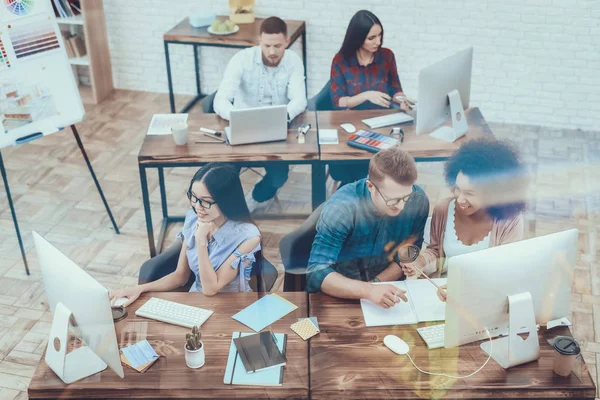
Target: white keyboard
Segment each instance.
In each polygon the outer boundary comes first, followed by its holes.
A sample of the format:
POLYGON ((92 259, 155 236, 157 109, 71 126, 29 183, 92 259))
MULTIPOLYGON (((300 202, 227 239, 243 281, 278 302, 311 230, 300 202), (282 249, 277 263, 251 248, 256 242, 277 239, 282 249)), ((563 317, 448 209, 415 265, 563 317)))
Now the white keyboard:
POLYGON ((425 327, 417 328, 418 332, 428 346, 428 349, 432 349, 444 347, 444 332, 445 324, 439 324, 425 327))
POLYGON ((413 117, 405 113, 396 113, 362 120, 363 124, 364 123, 372 129, 375 129, 388 126, 411 122, 415 119, 413 117))
POLYGON ((138 316, 176 325, 192 328, 194 326, 201 326, 213 313, 213 311, 160 299, 156 298, 151 298, 134 313, 138 316))

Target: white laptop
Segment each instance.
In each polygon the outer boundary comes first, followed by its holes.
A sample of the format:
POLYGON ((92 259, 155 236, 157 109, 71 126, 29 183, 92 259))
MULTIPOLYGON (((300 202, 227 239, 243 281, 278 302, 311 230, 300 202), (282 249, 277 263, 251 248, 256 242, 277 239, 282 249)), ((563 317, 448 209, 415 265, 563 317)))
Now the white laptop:
POLYGON ((225 128, 225 134, 230 145, 236 145, 286 140, 288 131, 287 124, 287 106, 284 105, 232 110, 230 114, 230 126, 225 128))

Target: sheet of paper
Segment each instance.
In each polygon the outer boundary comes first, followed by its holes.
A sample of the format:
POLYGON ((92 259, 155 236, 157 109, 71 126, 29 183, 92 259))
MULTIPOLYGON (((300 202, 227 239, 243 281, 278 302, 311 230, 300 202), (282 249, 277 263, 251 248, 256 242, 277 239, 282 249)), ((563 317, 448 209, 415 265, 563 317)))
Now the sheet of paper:
POLYGON ((167 135, 171 134, 171 126, 181 123, 186 123, 188 118, 188 114, 154 114, 147 132, 147 135, 167 135))
MULTIPOLYGON (((366 326, 382 326, 397 325, 414 324, 418 322, 417 318, 410 303, 410 296, 409 298, 409 302, 402 301, 393 307, 385 309, 365 299, 361 299, 361 306, 366 326)), ((404 281, 400 282, 374 283, 377 284, 391 284, 403 290, 406 290, 406 285, 404 281)))
POLYGON ((231 317, 252 329, 258 332, 265 328, 289 313, 298 308, 297 306, 277 294, 271 294, 263 297, 231 317))
MULTIPOLYGON (((437 292, 437 288, 430 282, 426 279, 414 279, 405 281, 419 322, 440 321, 445 321, 445 311, 446 303, 438 299, 437 292)), ((447 284, 447 279, 443 278, 444 279, 431 279, 439 286, 447 284)))
POLYGON ((570 326, 572 325, 570 321, 565 317, 562 318, 550 321, 547 322, 547 329, 551 329, 557 326, 570 326))
POLYGON ((338 130, 336 129, 319 129, 319 144, 323 145, 328 144, 337 144, 339 143, 338 134, 338 130))
POLYGON ((137 368, 159 357, 146 339, 142 341, 137 343, 123 348, 122 351, 125 356, 133 368, 137 368))

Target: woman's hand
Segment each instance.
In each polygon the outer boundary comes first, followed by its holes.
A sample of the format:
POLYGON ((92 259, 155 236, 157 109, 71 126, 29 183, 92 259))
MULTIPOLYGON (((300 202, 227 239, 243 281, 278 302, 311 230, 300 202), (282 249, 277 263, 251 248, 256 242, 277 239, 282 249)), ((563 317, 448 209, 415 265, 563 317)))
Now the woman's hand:
POLYGON ((437 295, 439 299, 443 302, 446 302, 447 298, 447 285, 441 285, 437 291, 437 295))
POLYGON ((414 267, 413 269, 412 263, 406 264, 402 263, 404 264, 401 264, 404 274, 408 277, 413 277, 417 275, 418 273, 416 269, 414 267))
POLYGON ((195 239, 198 246, 203 245, 201 246, 206 246, 209 240, 209 237, 214 230, 215 226, 213 222, 204 223, 198 220, 196 226, 195 239))
POLYGON ((380 106, 385 108, 389 108, 393 99, 387 94, 382 92, 376 91, 368 91, 363 93, 364 98, 372 103, 380 106))
POLYGON ((140 297, 143 291, 141 285, 132 286, 124 288, 109 292, 109 298, 111 301, 111 306, 114 305, 115 301, 123 297, 129 298, 122 306, 125 307, 131 304, 140 297))

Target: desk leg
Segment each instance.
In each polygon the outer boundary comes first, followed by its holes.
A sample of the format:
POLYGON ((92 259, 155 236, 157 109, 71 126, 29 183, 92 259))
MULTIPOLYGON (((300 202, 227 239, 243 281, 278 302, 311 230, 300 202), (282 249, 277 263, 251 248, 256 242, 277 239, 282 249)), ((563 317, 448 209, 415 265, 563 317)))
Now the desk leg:
POLYGON ((199 46, 195 45, 193 46, 194 50, 195 71, 197 93, 198 97, 202 95, 201 90, 200 73, 199 56, 198 51, 198 47, 199 46))
POLYGON ((312 193, 312 207, 313 211, 326 201, 326 183, 325 164, 321 162, 316 162, 311 165, 312 193))
POLYGON ((308 94, 307 83, 308 78, 307 65, 307 42, 306 29, 305 29, 302 34, 302 56, 305 74, 305 89, 307 94, 308 94))
POLYGON ((156 249, 154 239, 153 227, 151 213, 149 195, 147 181, 146 171, 144 166, 139 165, 140 180, 142 193, 142 198, 143 202, 146 221, 147 233, 149 245, 150 256, 153 257, 156 255, 156 249))
POLYGON ((16 233, 22 256, 23 261, 25 268, 26 273, 29 277, 30 273, 28 266, 27 258, 26 257, 18 223, 13 203, 6 172, 2 156, 0 151, 0 171, 2 176, 11 213, 16 233))
POLYGON ((171 113, 175 113, 175 102, 173 90, 172 78, 170 64, 170 59, 169 55, 168 42, 164 40, 164 47, 166 62, 167 75, 168 81, 169 97, 170 103, 171 113))
POLYGON ((161 197, 162 215, 164 219, 168 219, 168 213, 166 195, 166 191, 164 177, 164 169, 161 167, 159 167, 158 170, 159 184, 161 197))

